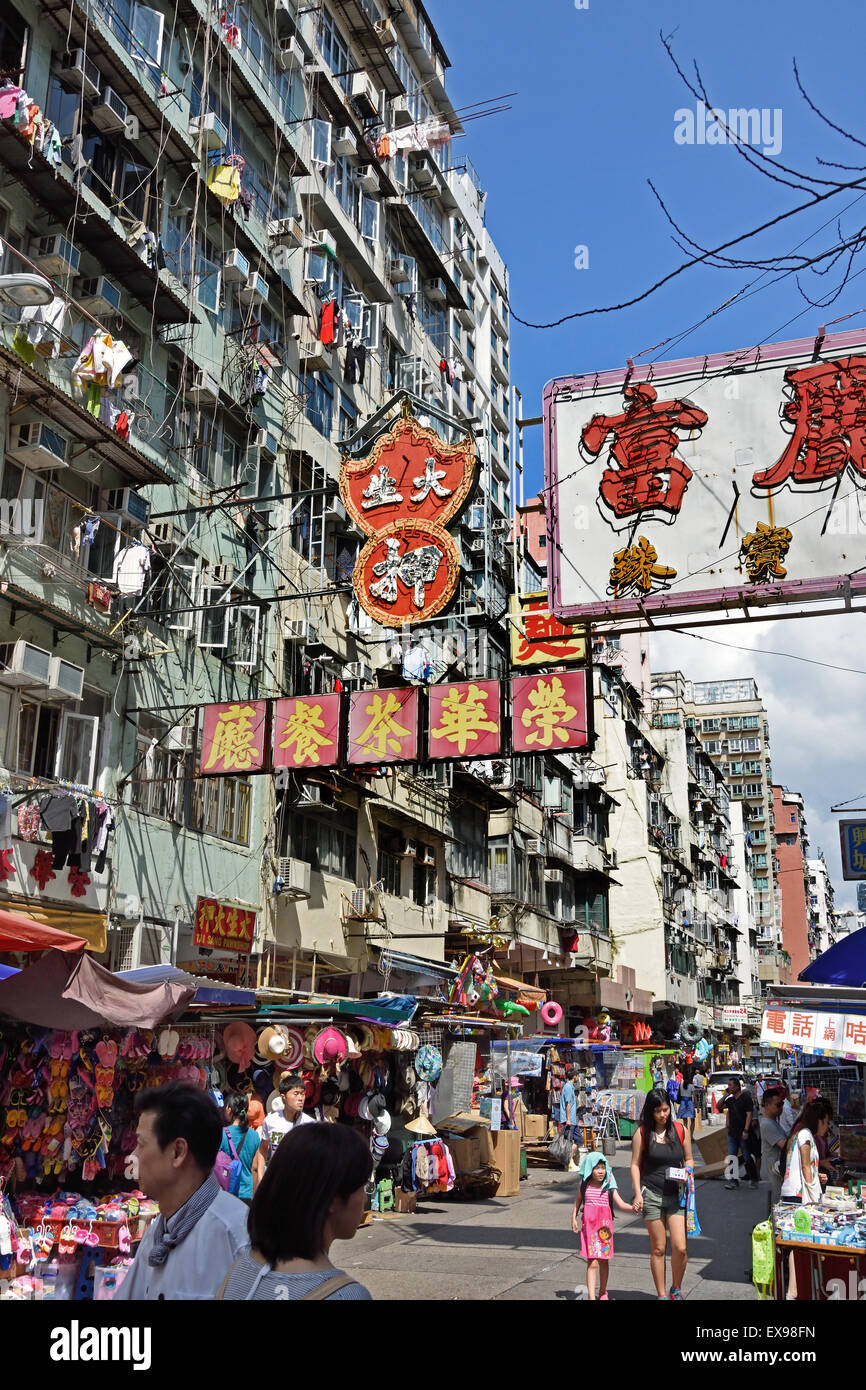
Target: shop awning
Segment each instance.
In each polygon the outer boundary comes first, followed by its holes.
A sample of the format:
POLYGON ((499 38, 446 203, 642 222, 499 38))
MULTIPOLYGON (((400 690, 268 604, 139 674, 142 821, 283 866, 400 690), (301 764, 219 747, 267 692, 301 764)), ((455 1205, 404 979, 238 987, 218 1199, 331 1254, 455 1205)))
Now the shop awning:
POLYGON ((859 988, 866 987, 866 927, 844 937, 808 965, 798 976, 799 980, 816 985, 838 986, 859 988))
POLYGON ((420 978, 429 977, 435 979, 443 979, 450 982, 456 980, 460 974, 457 970, 441 961, 434 962, 394 949, 382 947, 380 951, 380 963, 382 967, 387 968, 420 978))
MULTIPOLYGON (((90 942, 84 930, 73 936, 68 928, 57 929, 58 924, 48 922, 47 916, 36 910, 24 910, 14 912, 0 909, 0 952, 27 952, 53 949, 63 952, 80 952, 90 942)), ((97 916, 99 914, 79 914, 83 917, 97 916)), ((71 917, 78 914, 65 913, 60 916, 71 917)), ((103 915, 101 920, 105 931, 103 915)))
POLYGON ((510 992, 517 992, 529 998, 537 1000, 543 1004, 548 996, 546 990, 532 986, 522 981, 493 973, 495 982, 510 992))
POLYGON ((267 1004, 268 1011, 275 1016, 298 1014, 304 1016, 317 1014, 342 1016, 391 1025, 410 1022, 418 1006, 418 1001, 413 997, 400 997, 396 1000, 390 1001, 381 997, 376 1000, 316 999, 304 1003, 290 1004, 267 1004))
POLYGON ((51 950, 41 960, 0 983, 0 1014, 13 1019, 49 1028, 71 1030, 104 1026, 151 1028, 182 1013, 194 994, 194 989, 175 983, 139 984, 120 979, 84 953, 73 957, 67 952, 51 950))
POLYGON ((254 990, 202 976, 193 975, 169 964, 159 964, 116 973, 116 978, 139 984, 149 984, 170 983, 182 985, 195 991, 191 1005, 220 1005, 251 1008, 255 1006, 256 999, 254 990))
POLYGON ((866 989, 835 986, 825 987, 806 986, 773 987, 764 1007, 760 1043, 789 1052, 796 1050, 808 1055, 833 1057, 866 1064, 866 989))

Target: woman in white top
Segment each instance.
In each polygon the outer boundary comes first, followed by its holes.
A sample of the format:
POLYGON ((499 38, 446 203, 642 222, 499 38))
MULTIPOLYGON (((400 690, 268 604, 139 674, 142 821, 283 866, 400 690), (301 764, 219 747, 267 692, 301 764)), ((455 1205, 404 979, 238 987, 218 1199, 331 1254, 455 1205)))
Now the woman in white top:
MULTIPOLYGON (((816 1203, 821 1201, 822 1187, 827 1181, 827 1175, 818 1171, 819 1155, 816 1140, 825 1136, 829 1128, 829 1119, 826 1102, 819 1098, 807 1103, 794 1125, 787 1142, 785 1174, 781 1190, 782 1201, 816 1203)), ((789 1284, 787 1300, 797 1299, 797 1289, 793 1250, 789 1258, 789 1284)))

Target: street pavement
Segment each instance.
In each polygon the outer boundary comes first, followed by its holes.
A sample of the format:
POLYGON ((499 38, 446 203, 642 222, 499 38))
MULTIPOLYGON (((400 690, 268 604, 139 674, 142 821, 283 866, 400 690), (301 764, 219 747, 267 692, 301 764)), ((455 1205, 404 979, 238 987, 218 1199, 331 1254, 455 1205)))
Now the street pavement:
MULTIPOLYGON (((379 1218, 360 1230, 353 1241, 334 1243, 331 1262, 356 1276, 379 1300, 574 1300, 585 1296, 585 1262, 578 1256, 579 1238, 571 1233, 571 1210, 576 1191, 577 1175, 534 1167, 515 1198, 480 1201, 462 1200, 453 1193, 419 1198, 417 1214, 379 1218)), ((697 1153, 696 1196, 702 1236, 689 1238, 689 1263, 683 1286, 684 1297, 691 1301, 755 1301, 756 1295, 747 1273, 751 1265, 751 1230, 769 1214, 769 1187, 764 1181, 756 1192, 743 1183, 737 1191, 727 1191, 720 1179, 701 1179, 697 1153)), ((642 1217, 616 1212, 614 1226, 614 1254, 609 1283, 610 1300, 654 1300, 656 1296, 650 1275, 648 1235, 642 1217)), ((633 1195, 629 1171, 631 1142, 621 1141, 612 1165, 623 1196, 627 1201, 633 1195)))

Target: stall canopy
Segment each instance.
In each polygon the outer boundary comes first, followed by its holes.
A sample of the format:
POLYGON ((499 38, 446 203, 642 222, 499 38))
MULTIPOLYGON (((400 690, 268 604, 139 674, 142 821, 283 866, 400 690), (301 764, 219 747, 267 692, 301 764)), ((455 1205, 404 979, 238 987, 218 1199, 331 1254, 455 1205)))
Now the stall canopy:
POLYGON ((808 1055, 835 1057, 856 1062, 866 1062, 866 991, 860 988, 804 985, 804 986, 771 986, 762 1017, 761 1043, 788 1052, 798 1050, 808 1055))
POLYGON ((817 985, 830 985, 857 988, 866 987, 866 927, 844 937, 808 965, 798 976, 798 980, 817 985))
POLYGON ((0 1015, 48 1028, 72 1030, 103 1026, 150 1028, 183 1012, 195 992, 194 988, 176 983, 140 984, 122 980, 84 954, 74 956, 52 949, 42 959, 15 975, 0 981, 0 1015))
POLYGON ((53 949, 63 952, 81 952, 88 943, 85 939, 42 923, 27 915, 0 910, 0 952, 27 952, 53 949))
POLYGON ((139 984, 173 983, 186 986, 194 990, 193 1005, 222 1005, 230 1007, 256 1007, 256 991, 202 976, 195 976, 168 964, 141 967, 117 973, 115 978, 139 984))

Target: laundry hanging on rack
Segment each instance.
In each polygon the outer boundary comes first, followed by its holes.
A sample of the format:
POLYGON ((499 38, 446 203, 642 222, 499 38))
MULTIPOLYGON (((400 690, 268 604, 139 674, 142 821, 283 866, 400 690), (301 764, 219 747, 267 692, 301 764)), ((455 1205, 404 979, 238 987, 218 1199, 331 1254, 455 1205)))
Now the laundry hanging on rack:
POLYGON ((340 307, 335 299, 331 298, 322 305, 319 337, 323 345, 337 347, 341 346, 343 339, 343 321, 340 307))
POLYGON ((89 339, 72 368, 70 373, 73 384, 83 393, 90 383, 102 386, 116 387, 123 372, 134 359, 126 344, 119 340, 115 341, 108 332, 94 335, 89 339))
POLYGON ((367 354, 367 347, 356 338, 349 343, 346 351, 345 370, 345 381, 350 384, 363 384, 364 380, 367 354))
POLYGON ((0 119, 6 120, 14 117, 16 113, 19 99, 22 94, 22 89, 8 78, 0 89, 0 119))
POLYGON ((39 806, 42 823, 52 836, 53 868, 58 869, 67 866, 80 867, 81 833, 84 818, 77 799, 69 792, 50 792, 41 799, 39 806))
POLYGON ((12 789, 9 785, 5 785, 0 790, 0 849, 11 848, 11 819, 12 789))
POLYGON ((119 551, 114 560, 112 579, 121 594, 129 596, 139 596, 143 591, 146 576, 151 570, 151 550, 139 540, 119 551))

